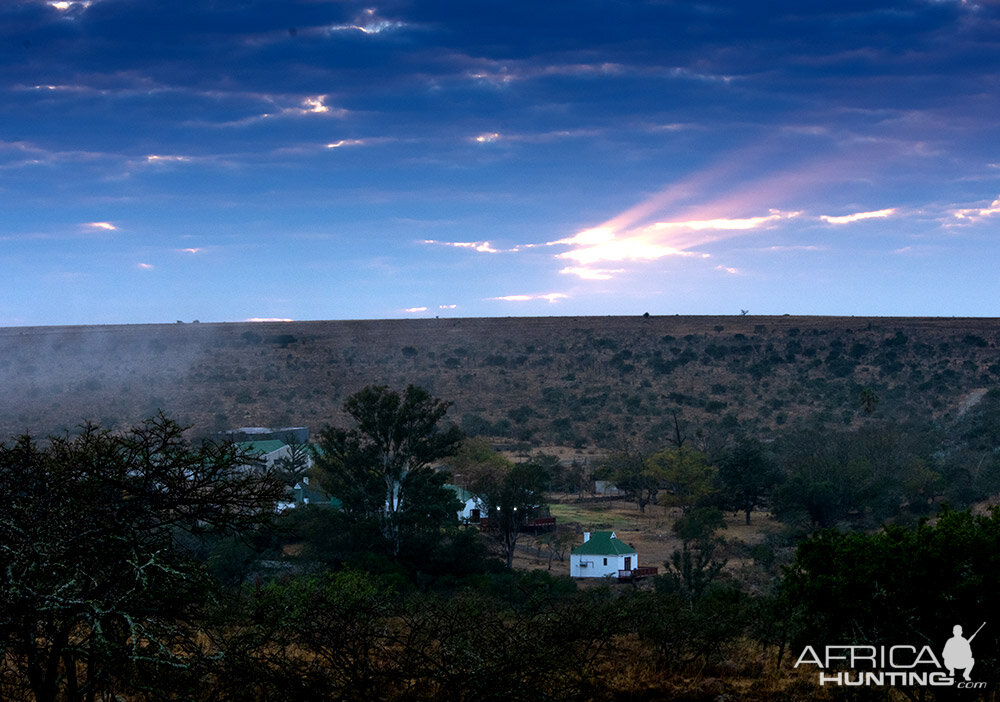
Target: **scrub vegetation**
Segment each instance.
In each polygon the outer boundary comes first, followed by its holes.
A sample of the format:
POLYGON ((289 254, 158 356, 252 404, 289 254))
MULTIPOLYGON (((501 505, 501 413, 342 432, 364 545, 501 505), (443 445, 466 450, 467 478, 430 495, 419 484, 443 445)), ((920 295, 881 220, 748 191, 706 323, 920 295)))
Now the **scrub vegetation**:
MULTIPOLYGON (((1000 586, 1000 471, 1000 388, 996 388, 997 332, 984 320, 810 320, 789 318, 704 320, 644 318, 632 320, 555 320, 567 333, 555 336, 547 320, 508 321, 523 336, 499 346, 500 320, 426 320, 398 337, 360 338, 393 323, 354 323, 121 329, 117 374, 130 374, 130 343, 164 356, 146 374, 130 404, 188 402, 192 375, 223 374, 217 394, 249 409, 233 423, 230 406, 175 405, 183 419, 208 417, 213 429, 252 424, 294 424, 259 408, 266 398, 317 411, 312 485, 339 500, 273 512, 288 478, 283 468, 267 471, 199 425, 186 430, 162 413, 129 425, 113 417, 67 431, 13 433, 0 447, 0 570, 5 576, 0 605, 0 698, 16 700, 519 699, 840 699, 844 690, 818 684, 815 665, 794 666, 805 646, 928 644, 938 655, 956 623, 975 632, 1000 586), (567 577, 569 550, 594 529, 615 529, 658 574, 638 583, 575 581, 567 577), (719 350, 732 324, 734 341, 773 347, 781 337, 796 353, 755 376, 759 356, 738 361, 719 350), (450 481, 481 497, 491 524, 460 524, 450 481), (291 371, 257 383, 245 379, 278 355, 317 382, 309 393, 291 371), (656 372, 652 345, 675 344, 684 363, 656 372), (531 534, 527 515, 555 515, 556 530, 531 534), (952 369, 951 383, 918 388, 914 380, 952 369), (449 336, 447 329, 479 325, 481 336, 449 336), (888 375, 874 359, 888 353, 900 367, 888 375), (597 479, 613 494, 594 494, 597 479), (597 336, 600 323, 617 329, 597 336)), ((74 408, 77 391, 100 413, 112 367, 91 361, 95 380, 36 410, 35 420, 74 408)), ((1000 628, 987 624, 975 640, 975 680, 992 680, 1000 663, 1000 628)), ((25 349, 35 343, 36 373, 67 347, 38 340, 53 331, 27 330, 22 349, 2 357, 9 364, 28 364, 25 349)), ((853 699, 946 699, 948 690, 900 688, 852 690, 853 699)), ((114 330, 59 330, 77 350, 114 330)), ((73 377, 75 360, 52 377, 73 377)))

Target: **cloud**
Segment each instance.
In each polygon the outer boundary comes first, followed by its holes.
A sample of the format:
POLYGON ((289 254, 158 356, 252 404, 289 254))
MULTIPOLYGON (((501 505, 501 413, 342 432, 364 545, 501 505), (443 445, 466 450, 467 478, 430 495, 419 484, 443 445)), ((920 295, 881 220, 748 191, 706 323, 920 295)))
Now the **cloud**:
POLYGON ((335 142, 327 143, 325 148, 331 149, 335 149, 347 146, 359 146, 367 143, 365 139, 343 139, 335 142))
POLYGON ((565 129, 535 132, 510 133, 490 132, 482 133, 468 139, 471 142, 479 144, 490 144, 499 142, 515 144, 526 144, 531 145, 546 144, 571 139, 584 139, 597 137, 605 133, 603 130, 591 128, 579 128, 577 129, 565 129))
POLYGON ((439 305, 438 308, 444 310, 456 309, 459 306, 456 304, 449 304, 447 305, 439 305))
POLYGON ((565 267, 559 271, 560 274, 575 275, 582 279, 589 280, 609 280, 618 274, 624 273, 625 269, 605 269, 589 268, 581 266, 579 267, 565 267))
POLYGON ((448 242, 436 240, 424 240, 422 243, 426 244, 468 249, 483 253, 509 253, 518 251, 519 247, 508 249, 497 249, 488 241, 464 242, 448 242))
POLYGON ((91 229, 110 231, 115 231, 119 228, 113 224, 109 222, 102 221, 100 222, 93 222, 85 223, 84 226, 91 229))
POLYGON ((810 245, 775 245, 773 246, 767 247, 763 250, 775 252, 794 251, 819 251, 828 249, 824 246, 810 245))
POLYGON ((733 267, 729 267, 721 265, 719 265, 714 268, 717 270, 723 271, 732 275, 739 275, 740 273, 739 269, 733 267))
POLYGON ((991 216, 996 214, 1000 214, 1000 197, 992 202, 989 206, 981 208, 972 208, 956 209, 951 212, 952 216, 958 219, 974 221, 991 216))
POLYGON ((200 253, 204 250, 201 248, 194 247, 190 248, 179 249, 179 252, 184 253, 195 255, 200 253))
POLYGON ((562 293, 548 293, 546 294, 518 294, 489 298, 486 299, 491 300, 513 302, 526 302, 538 300, 544 300, 550 303, 555 303, 563 299, 569 298, 569 295, 562 293))
POLYGON ((138 268, 142 269, 143 270, 153 270, 154 268, 155 267, 151 264, 142 262, 140 262, 136 264, 138 268))
POLYGON ((191 157, 178 155, 163 155, 151 154, 146 156, 145 161, 149 164, 174 163, 186 163, 192 161, 191 157))
MULTIPOLYGON (((223 122, 192 122, 200 126, 229 127, 241 127, 279 118, 299 117, 313 115, 321 115, 330 117, 343 118, 347 117, 350 113, 346 108, 333 108, 326 104, 327 95, 301 97, 295 105, 280 107, 275 111, 270 111, 234 120, 223 122)), ((279 98, 267 96, 260 96, 277 105, 279 98)))
POLYGON ((820 215, 820 219, 830 224, 845 224, 867 219, 878 218, 887 218, 896 214, 896 208, 887 208, 882 210, 862 212, 839 216, 820 215))
POLYGON ((424 306, 405 308, 403 311, 407 313, 420 313, 428 311, 428 307, 424 306))
POLYGON ((92 0, 58 0, 45 3, 58 11, 67 19, 74 19, 90 8, 93 3, 92 0))
POLYGON ((325 33, 330 34, 341 32, 359 32, 365 35, 376 35, 401 29, 410 26, 405 22, 380 18, 377 14, 377 10, 373 8, 367 8, 359 15, 355 17, 352 23, 329 25, 323 28, 325 33))
MULTIPOLYGON (((798 216, 799 212, 784 212, 773 210, 769 214, 754 217, 736 218, 721 217, 706 219, 659 222, 636 228, 617 231, 611 226, 602 226, 582 231, 572 237, 551 242, 549 246, 564 245, 571 247, 568 251, 557 254, 557 258, 573 260, 581 266, 589 266, 595 263, 633 261, 645 262, 654 261, 669 256, 689 256, 704 255, 690 249, 737 232, 745 232, 766 228, 780 221, 798 216)), ((573 270, 579 275, 579 270, 573 270)))

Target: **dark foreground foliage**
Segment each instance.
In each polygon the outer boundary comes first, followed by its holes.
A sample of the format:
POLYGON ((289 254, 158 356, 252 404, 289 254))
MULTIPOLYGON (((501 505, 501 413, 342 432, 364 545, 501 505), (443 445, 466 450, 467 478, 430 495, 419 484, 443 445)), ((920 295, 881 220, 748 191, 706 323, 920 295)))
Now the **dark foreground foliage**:
MULTIPOLYGON (((793 562, 772 585, 748 593, 732 580, 713 550, 713 507, 689 506, 683 524, 684 549, 664 565, 664 574, 641 585, 586 585, 542 572, 518 572, 489 557, 478 530, 453 524, 440 512, 418 512, 417 504, 440 504, 439 480, 410 485, 410 501, 391 523, 364 509, 299 508, 270 525, 282 484, 230 445, 189 445, 177 425, 160 416, 126 433, 112 434, 88 425, 77 435, 37 442, 28 436, 0 447, 0 700, 192 700, 217 702, 279 700, 648 700, 951 699, 949 692, 920 688, 845 690, 818 687, 814 670, 793 667, 804 646, 926 644, 938 652, 956 623, 970 632, 987 621, 975 642, 976 678, 991 685, 961 699, 995 699, 1000 659, 1000 623, 993 597, 1000 591, 1000 508, 984 515, 948 510, 911 526, 893 525, 866 532, 822 530, 800 542, 793 562)), ((327 441, 327 453, 360 475, 372 451, 358 434, 339 444, 327 441)), ((803 449, 803 472, 843 454, 847 466, 879 443, 873 440, 817 448, 813 463, 803 449)), ((888 442, 904 464, 911 453, 898 442, 888 442)), ((733 454, 734 475, 754 461, 733 454)), ((747 489, 738 509, 757 501, 757 489, 747 489)))

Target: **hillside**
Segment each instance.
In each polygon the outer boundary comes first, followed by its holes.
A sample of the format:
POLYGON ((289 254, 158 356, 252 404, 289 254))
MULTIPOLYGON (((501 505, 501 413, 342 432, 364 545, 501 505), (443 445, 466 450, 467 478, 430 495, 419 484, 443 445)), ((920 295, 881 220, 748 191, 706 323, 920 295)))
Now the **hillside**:
POLYGON ((468 432, 508 438, 511 442, 609 448, 624 442, 657 444, 672 427, 675 412, 690 431, 729 433, 737 429, 763 436, 805 419, 842 427, 867 420, 858 398, 863 388, 873 388, 879 400, 871 417, 923 422, 951 419, 1000 379, 1000 319, 807 317, 648 317, 644 316, 456 319, 0 328, 0 436, 58 432, 90 419, 119 428, 162 409, 200 434, 241 426, 307 425, 313 430, 339 419, 343 399, 366 384, 419 385, 455 403, 449 415, 468 432))

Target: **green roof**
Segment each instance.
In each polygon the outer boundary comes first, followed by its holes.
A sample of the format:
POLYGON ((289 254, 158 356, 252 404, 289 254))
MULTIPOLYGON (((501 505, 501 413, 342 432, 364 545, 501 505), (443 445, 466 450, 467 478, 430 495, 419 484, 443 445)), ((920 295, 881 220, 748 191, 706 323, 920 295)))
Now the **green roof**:
POLYGON ((613 531, 598 531, 591 533, 589 540, 573 549, 571 553, 578 555, 616 555, 637 554, 636 550, 626 543, 616 538, 613 531))
POLYGON ((265 440, 263 441, 258 441, 240 442, 235 445, 241 449, 249 453, 264 455, 278 450, 286 445, 285 442, 278 440, 265 440))
POLYGON ((446 484, 443 486, 455 492, 459 500, 466 503, 468 500, 473 499, 474 495, 463 487, 450 484, 446 484))

